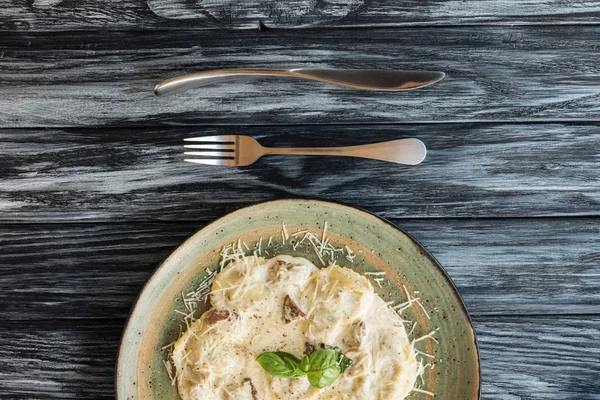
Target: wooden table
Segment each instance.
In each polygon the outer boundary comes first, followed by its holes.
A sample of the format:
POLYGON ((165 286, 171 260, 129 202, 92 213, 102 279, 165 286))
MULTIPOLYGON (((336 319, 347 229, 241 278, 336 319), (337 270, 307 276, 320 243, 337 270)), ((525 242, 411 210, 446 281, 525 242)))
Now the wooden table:
POLYGON ((482 365, 482 399, 600 399, 600 1, 579 0, 481 1, 353 0, 232 1, 136 0, 2 0, 0 12, 0 398, 114 398, 114 365, 123 324, 146 278, 179 243, 213 219, 244 206, 275 198, 306 197, 333 200, 364 208, 390 220, 421 241, 447 269, 464 296, 479 339, 482 365), (243 169, 211 168, 182 163, 182 139, 191 135, 247 133, 269 146, 354 144, 416 136, 428 145, 428 158, 415 168, 373 161, 337 158, 271 157, 243 169), (153 97, 152 85, 168 77, 202 69, 248 67, 346 67, 442 70, 448 74, 443 82, 411 93, 364 92, 300 81, 278 80, 230 83, 163 98, 153 97))

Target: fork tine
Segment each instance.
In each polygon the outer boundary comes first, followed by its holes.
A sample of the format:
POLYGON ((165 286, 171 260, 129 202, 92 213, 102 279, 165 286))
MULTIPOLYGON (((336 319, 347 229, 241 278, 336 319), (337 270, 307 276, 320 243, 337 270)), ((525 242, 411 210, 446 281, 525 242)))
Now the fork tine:
POLYGON ((184 145, 184 148, 200 149, 209 150, 228 150, 232 152, 234 151, 234 144, 199 144, 197 145, 184 145))
POLYGON ((230 159, 184 159, 184 161, 192 163, 207 165, 226 166, 236 166, 235 161, 230 159))
POLYGON ((217 136, 205 136, 199 137, 185 138, 184 141, 206 142, 214 142, 218 143, 223 142, 235 142, 237 137, 237 135, 221 135, 217 136))
POLYGON ((237 135, 223 135, 219 136, 208 136, 188 138, 183 140, 187 142, 199 142, 199 144, 185 144, 184 148, 198 149, 202 151, 192 151, 183 153, 186 155, 198 156, 203 158, 195 159, 184 159, 184 161, 198 164, 224 166, 236 166, 235 153, 235 147, 237 140, 237 135))
POLYGON ((190 155, 206 157, 217 157, 234 159, 234 154, 233 152, 229 152, 207 151, 193 151, 191 152, 184 152, 184 155, 190 155))

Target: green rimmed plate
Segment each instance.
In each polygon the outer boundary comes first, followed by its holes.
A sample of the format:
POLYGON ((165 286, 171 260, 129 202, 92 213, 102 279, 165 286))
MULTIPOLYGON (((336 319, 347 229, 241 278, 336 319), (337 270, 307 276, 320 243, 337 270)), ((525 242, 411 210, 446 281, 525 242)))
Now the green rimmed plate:
MULTIPOLYGON (((435 355, 435 367, 427 369, 418 388, 435 394, 435 399, 478 399, 480 386, 478 350, 474 333, 468 314, 456 288, 441 266, 426 249, 397 227, 369 213, 350 207, 334 203, 310 200, 278 200, 259 204, 236 211, 212 223, 192 236, 171 254, 154 273, 141 292, 128 320, 120 347, 117 364, 116 391, 118 399, 179 399, 176 388, 172 385, 163 363, 166 358, 166 350, 162 348, 178 338, 183 320, 175 310, 183 310, 182 294, 192 291, 218 265, 221 249, 239 239, 252 249, 262 240, 261 250, 271 256, 282 254, 305 257, 320 266, 320 261, 312 246, 305 242, 299 246, 293 237, 282 243, 283 223, 290 236, 295 232, 308 230, 316 234, 321 233, 327 222, 327 236, 333 245, 339 248, 350 247, 356 256, 351 263, 341 251, 336 263, 360 272, 385 272, 384 280, 372 286, 385 300, 400 303, 406 301, 405 290, 418 296, 423 307, 410 307, 402 313, 403 318, 417 323, 411 337, 420 337, 434 331, 437 342, 428 338, 417 343, 417 348, 426 353, 435 355)), ((431 399, 430 395, 414 391, 408 398, 412 400, 431 399)), ((209 305, 200 305, 196 317, 207 309, 209 305)))

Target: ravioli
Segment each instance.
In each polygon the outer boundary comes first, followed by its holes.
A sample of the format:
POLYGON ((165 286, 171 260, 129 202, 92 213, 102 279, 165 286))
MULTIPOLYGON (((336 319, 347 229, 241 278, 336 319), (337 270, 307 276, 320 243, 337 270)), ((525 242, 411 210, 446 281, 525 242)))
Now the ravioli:
POLYGON ((268 260, 258 257, 248 257, 231 263, 216 276, 212 285, 210 299, 212 307, 193 323, 174 345, 172 362, 176 369, 178 391, 183 400, 243 399, 256 400, 286 399, 385 399, 402 400, 413 390, 418 374, 418 362, 401 319, 374 291, 368 279, 352 270, 335 265, 320 269, 305 259, 281 255, 268 260), (313 388, 306 378, 288 379, 271 377, 255 359, 264 352, 283 351, 301 356, 321 347, 333 347, 339 349, 354 362, 331 386, 321 389, 313 388))

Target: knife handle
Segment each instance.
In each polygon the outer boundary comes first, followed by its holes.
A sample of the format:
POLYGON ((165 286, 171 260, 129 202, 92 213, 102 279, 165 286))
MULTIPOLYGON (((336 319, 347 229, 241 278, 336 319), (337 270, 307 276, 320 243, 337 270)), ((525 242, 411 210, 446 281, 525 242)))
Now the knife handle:
POLYGON ((176 77, 166 80, 156 85, 154 89, 154 94, 158 96, 167 95, 182 92, 187 90, 201 87, 213 84, 243 79, 259 77, 287 77, 294 76, 289 70, 281 69, 258 68, 250 69, 243 69, 229 69, 213 70, 189 74, 176 77))

